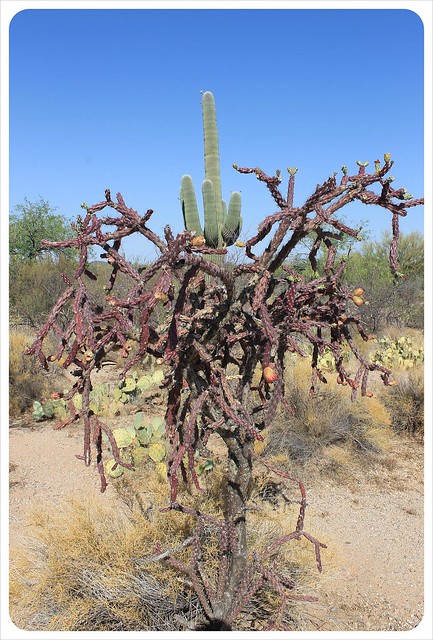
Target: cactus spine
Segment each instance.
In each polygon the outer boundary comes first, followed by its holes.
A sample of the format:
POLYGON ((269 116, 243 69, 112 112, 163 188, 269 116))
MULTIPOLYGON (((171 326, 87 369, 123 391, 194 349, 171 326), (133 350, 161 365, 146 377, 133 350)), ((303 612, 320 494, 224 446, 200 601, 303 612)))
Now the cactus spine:
POLYGON ((227 210, 226 204, 222 199, 219 150, 215 103, 213 93, 205 92, 202 99, 203 124, 204 136, 205 176, 202 186, 202 192, 204 212, 204 228, 202 228, 192 178, 188 175, 182 176, 180 196, 185 227, 188 231, 195 231, 197 236, 204 236, 207 245, 213 248, 221 248, 232 245, 238 239, 242 224, 241 209, 241 197, 239 192, 232 192, 227 210))

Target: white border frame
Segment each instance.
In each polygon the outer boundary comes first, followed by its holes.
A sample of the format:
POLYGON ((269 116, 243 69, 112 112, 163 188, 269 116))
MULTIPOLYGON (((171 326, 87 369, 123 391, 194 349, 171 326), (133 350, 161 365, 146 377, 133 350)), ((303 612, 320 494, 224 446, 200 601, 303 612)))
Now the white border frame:
MULTIPOLYGON (((106 638, 111 640, 185 638, 192 636, 191 632, 54 632, 21 630, 10 620, 8 608, 8 575, 9 562, 7 529, 9 520, 8 470, 9 462, 8 429, 9 418, 8 407, 8 341, 8 306, 9 294, 7 249, 8 245, 9 185, 8 153, 9 149, 9 26, 12 19, 18 12, 28 9, 175 9, 183 8, 223 9, 283 9, 406 9, 418 14, 424 25, 425 49, 424 53, 425 71, 425 219, 424 227, 425 247, 425 344, 426 350, 425 383, 426 389, 433 389, 432 362, 432 339, 433 315, 432 298, 433 252, 430 244, 433 240, 432 213, 432 119, 432 48, 433 4, 431 0, 381 0, 333 0, 300 1, 282 0, 207 1, 199 0, 179 1, 107 0, 0 0, 1 86, 1 148, 0 237, 2 242, 0 280, 2 302, 0 310, 1 329, 0 350, 2 371, 1 382, 1 466, 2 472, 1 517, 3 523, 1 543, 1 615, 0 640, 61 640, 106 638)), ((416 628, 410 631, 358 632, 266 632, 266 638, 305 638, 309 640, 347 639, 412 639, 427 640, 433 637, 432 608, 432 430, 432 394, 426 394, 425 407, 425 559, 424 563, 425 583, 425 599, 424 618, 416 628)), ((194 639, 211 638, 259 638, 258 632, 193 632, 194 639)))

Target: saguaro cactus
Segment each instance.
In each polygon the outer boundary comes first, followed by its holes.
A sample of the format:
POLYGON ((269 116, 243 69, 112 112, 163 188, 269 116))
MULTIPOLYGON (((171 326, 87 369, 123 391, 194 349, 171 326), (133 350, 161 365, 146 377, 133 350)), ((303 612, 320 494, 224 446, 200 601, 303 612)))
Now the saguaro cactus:
POLYGON ((225 202, 222 198, 219 151, 217 123, 214 97, 211 92, 204 92, 202 100, 204 139, 205 173, 205 179, 202 184, 202 189, 204 213, 204 229, 201 224, 192 178, 189 174, 182 176, 180 196, 185 227, 189 231, 195 231, 197 236, 203 236, 208 246, 214 248, 221 248, 232 245, 238 239, 242 224, 241 209, 241 197, 239 192, 233 192, 230 197, 228 212, 225 202))

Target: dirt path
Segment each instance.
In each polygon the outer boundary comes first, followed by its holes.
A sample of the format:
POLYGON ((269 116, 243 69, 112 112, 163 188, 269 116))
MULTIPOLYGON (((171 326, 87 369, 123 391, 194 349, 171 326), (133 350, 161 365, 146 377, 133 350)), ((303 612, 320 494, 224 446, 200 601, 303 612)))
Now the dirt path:
MULTIPOLYGON (((409 630, 417 625, 423 614, 423 496, 422 478, 423 456, 421 445, 403 438, 396 438, 394 448, 388 452, 389 466, 382 465, 378 471, 365 478, 358 473, 346 487, 323 483, 309 487, 306 528, 329 546, 324 553, 324 572, 315 582, 315 590, 321 602, 303 607, 301 612, 302 630, 366 630, 409 630)), ((109 486, 106 494, 100 498, 98 473, 74 457, 82 450, 81 431, 75 427, 56 432, 49 423, 32 427, 24 422, 10 429, 11 492, 10 497, 10 529, 12 546, 22 543, 26 533, 26 517, 31 508, 59 504, 69 497, 80 499, 91 496, 107 501, 115 500, 114 492, 109 486)))

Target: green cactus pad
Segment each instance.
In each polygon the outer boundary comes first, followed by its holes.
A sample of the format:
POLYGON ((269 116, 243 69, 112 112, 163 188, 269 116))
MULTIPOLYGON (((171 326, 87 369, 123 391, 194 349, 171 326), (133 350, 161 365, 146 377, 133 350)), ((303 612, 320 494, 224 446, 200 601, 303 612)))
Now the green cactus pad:
POLYGON ((165 422, 164 418, 160 417, 155 417, 152 421, 151 425, 152 431, 155 435, 157 435, 161 437, 165 434, 165 422))
POLYGON ((165 445, 159 442, 150 445, 147 451, 148 455, 154 462, 158 463, 162 461, 165 456, 166 452, 165 445))
POLYGON ((33 411, 32 415, 35 420, 40 420, 44 417, 44 413, 43 408, 41 403, 37 401, 33 401, 33 411))
POLYGON ((54 415, 54 407, 52 402, 50 401, 49 401, 45 404, 44 409, 44 413, 47 418, 52 418, 54 415))
POLYGON ((132 437, 134 438, 136 435, 136 430, 134 426, 132 425, 127 425, 129 426, 125 427, 126 431, 131 434, 132 437))
POLYGON ((156 369, 152 375, 152 379, 154 384, 161 384, 165 377, 164 372, 161 370, 163 369, 156 369))
POLYGON ((125 448, 129 446, 132 442, 134 437, 126 428, 118 428, 113 430, 113 436, 115 440, 118 447, 121 448, 125 448))
POLYGON ((135 429, 139 429, 143 426, 144 420, 144 412, 140 411, 135 414, 133 423, 135 428, 135 429))
POLYGON ((153 383, 152 380, 151 376, 147 375, 143 375, 138 379, 137 384, 136 382, 138 388, 143 391, 151 387, 153 383))
POLYGON ((95 400, 91 400, 89 403, 89 409, 94 413, 92 414, 99 415, 100 413, 100 403, 95 400))
POLYGON ((144 461, 147 457, 147 453, 146 449, 142 446, 136 446, 132 451, 132 458, 134 466, 135 467, 136 467, 144 461))
POLYGON ((81 395, 77 393, 73 398, 73 405, 74 407, 77 412, 81 410, 82 408, 82 397, 81 395))
POLYGON ((115 388, 113 392, 113 396, 115 401, 119 401, 121 398, 122 394, 122 390, 118 388, 115 388))
POLYGON ((120 477, 123 473, 124 471, 122 467, 113 459, 111 459, 106 462, 104 466, 106 474, 111 477, 114 478, 120 477))
POLYGON ((151 439, 151 435, 145 428, 137 430, 136 435, 137 438, 141 445, 147 445, 150 443, 151 439))
POLYGON ((129 393, 135 391, 137 387, 137 383, 135 379, 133 377, 129 377, 127 378, 126 378, 122 387, 122 391, 126 393, 129 393))

